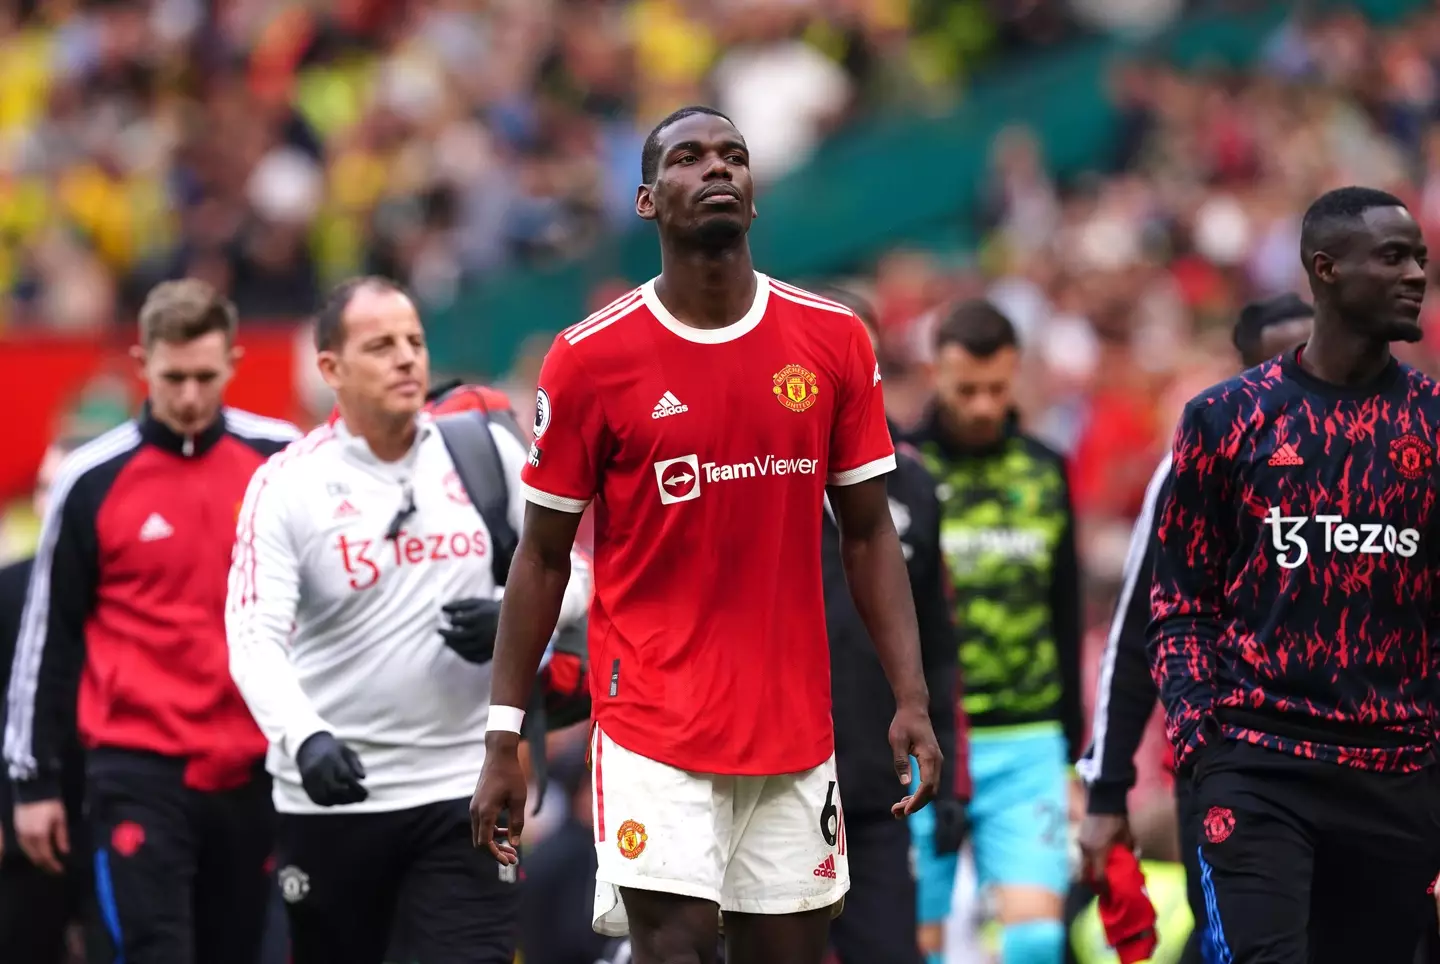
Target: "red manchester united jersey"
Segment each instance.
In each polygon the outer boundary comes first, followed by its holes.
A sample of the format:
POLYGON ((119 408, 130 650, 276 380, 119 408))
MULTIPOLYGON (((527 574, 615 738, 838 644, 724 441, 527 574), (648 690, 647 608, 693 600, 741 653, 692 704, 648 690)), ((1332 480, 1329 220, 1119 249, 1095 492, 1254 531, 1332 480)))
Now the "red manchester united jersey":
POLYGON ((743 319, 721 330, 700 330, 678 322, 659 301, 650 282, 557 336, 540 374, 533 448, 523 477, 528 500, 553 509, 578 512, 595 500, 595 589, 589 628, 594 717, 616 743, 660 762, 696 772, 763 775, 803 771, 823 763, 833 753, 829 664, 819 556, 824 486, 854 484, 894 469, 894 453, 885 418, 880 372, 867 333, 853 312, 836 303, 758 274, 755 301, 743 319))

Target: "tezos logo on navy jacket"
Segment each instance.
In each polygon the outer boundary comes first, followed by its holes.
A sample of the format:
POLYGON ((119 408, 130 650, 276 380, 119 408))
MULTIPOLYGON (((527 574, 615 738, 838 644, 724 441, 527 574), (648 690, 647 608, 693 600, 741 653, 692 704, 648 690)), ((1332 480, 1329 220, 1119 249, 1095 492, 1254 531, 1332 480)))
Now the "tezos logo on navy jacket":
POLYGON ((1311 554, 1307 533, 1311 522, 1321 527, 1324 552, 1347 554, 1394 554, 1406 558, 1414 556, 1419 546, 1419 532, 1413 528, 1396 529, 1393 525, 1374 523, 1357 524, 1346 522, 1340 515, 1282 516, 1280 507, 1270 507, 1263 523, 1270 528, 1271 542, 1277 553, 1276 560, 1283 569, 1295 569, 1304 564, 1311 554))

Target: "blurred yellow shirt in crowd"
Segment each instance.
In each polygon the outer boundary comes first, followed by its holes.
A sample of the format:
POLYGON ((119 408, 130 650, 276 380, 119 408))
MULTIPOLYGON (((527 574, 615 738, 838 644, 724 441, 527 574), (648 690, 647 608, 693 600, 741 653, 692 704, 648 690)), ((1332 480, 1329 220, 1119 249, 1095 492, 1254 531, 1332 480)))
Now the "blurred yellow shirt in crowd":
POLYGON ((34 513, 29 499, 18 499, 0 509, 0 566, 34 555, 38 543, 40 520, 34 513))
MULTIPOLYGON (((15 281, 23 246, 37 235, 50 216, 52 205, 44 180, 39 178, 15 178, 0 174, 0 291, 9 291, 15 281)), ((5 317, 6 301, 0 298, 0 330, 8 319, 5 317)))
POLYGON ((378 63, 370 56, 351 56, 326 65, 306 68, 297 75, 294 91, 294 105, 323 141, 329 141, 342 131, 352 127, 362 119, 371 95, 378 63))
POLYGON ((134 237, 131 220, 132 210, 123 183, 95 164, 82 164, 60 174, 56 188, 62 209, 93 241, 101 257, 112 267, 122 268, 130 263, 134 252, 134 237))
POLYGON ((642 121, 657 120, 672 109, 674 92, 695 88, 700 84, 718 54, 718 45, 707 25, 689 17, 678 0, 638 0, 627 10, 627 19, 634 40, 640 102, 637 111, 642 121))
POLYGON ((44 113, 48 100, 52 76, 52 38, 49 30, 32 28, 22 30, 0 43, 0 134, 8 135, 29 127, 44 113))
POLYGON ((364 149, 356 148, 344 151, 331 162, 327 174, 327 198, 312 232, 313 249, 322 274, 327 281, 336 281, 359 270, 364 254, 368 214, 385 194, 390 178, 389 160, 364 149))

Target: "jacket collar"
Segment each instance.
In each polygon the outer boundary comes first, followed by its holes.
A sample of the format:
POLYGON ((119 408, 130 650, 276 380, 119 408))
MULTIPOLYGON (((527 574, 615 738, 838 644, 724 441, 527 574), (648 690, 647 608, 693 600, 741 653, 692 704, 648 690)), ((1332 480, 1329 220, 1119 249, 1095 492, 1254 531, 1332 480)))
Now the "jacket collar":
POLYGON ((416 415, 415 419, 417 428, 416 437, 409 452, 396 463, 385 463, 376 457, 365 438, 351 432, 336 406, 327 420, 336 437, 342 444, 345 451, 357 457, 362 462, 377 466, 389 465, 403 469, 409 468, 422 444, 435 429, 433 416, 429 412, 423 411, 416 415))
POLYGON ((154 416, 151 405, 148 399, 144 404, 138 421, 141 437, 147 443, 161 449, 186 458, 202 456, 223 438, 226 433, 226 421, 223 407, 212 423, 200 432, 189 435, 178 433, 154 416))

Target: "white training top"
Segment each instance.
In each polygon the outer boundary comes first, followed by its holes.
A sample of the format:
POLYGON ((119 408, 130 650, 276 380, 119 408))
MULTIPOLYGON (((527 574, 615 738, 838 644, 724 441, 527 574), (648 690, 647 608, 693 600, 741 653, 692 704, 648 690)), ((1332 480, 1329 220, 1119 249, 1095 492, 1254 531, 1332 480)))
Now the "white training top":
MULTIPOLYGON (((277 810, 284 813, 385 812, 470 796, 483 763, 491 681, 490 664, 472 665, 450 650, 438 633, 444 604, 464 598, 499 598, 492 574, 489 530, 471 503, 438 430, 428 415, 420 415, 416 443, 401 461, 384 463, 336 417, 266 462, 251 479, 240 515, 229 583, 226 617, 232 675, 270 745, 268 759, 277 810), (357 804, 321 809, 305 795, 293 757, 308 736, 328 730, 358 753, 366 771, 367 800, 357 804), (395 539, 385 537, 398 512, 414 505, 395 539)), ((525 508, 519 475, 527 453, 512 433, 491 424, 509 485, 509 521, 519 533, 525 508)), ((585 616, 592 579, 588 563, 576 555, 560 618, 561 625, 585 616)))

